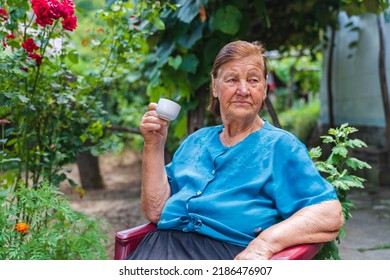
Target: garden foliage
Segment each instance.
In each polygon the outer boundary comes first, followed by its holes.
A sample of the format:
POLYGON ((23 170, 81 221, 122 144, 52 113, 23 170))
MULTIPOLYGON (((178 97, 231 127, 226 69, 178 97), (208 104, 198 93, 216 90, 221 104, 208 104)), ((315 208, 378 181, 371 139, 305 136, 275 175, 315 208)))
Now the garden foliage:
MULTIPOLYGON (((317 168, 323 175, 334 187, 341 203, 344 220, 346 222, 352 217, 351 210, 354 210, 354 204, 349 200, 347 195, 350 190, 354 188, 364 188, 365 179, 355 175, 353 175, 353 171, 365 168, 371 168, 371 166, 365 162, 350 155, 353 149, 366 147, 365 143, 359 139, 351 139, 350 134, 357 132, 356 128, 348 126, 348 124, 344 124, 339 127, 329 129, 328 135, 322 136, 323 144, 331 144, 331 151, 328 157, 324 160, 318 160, 322 155, 322 148, 318 147, 310 149, 310 154, 314 161, 317 168)), ((320 259, 340 259, 339 252, 337 246, 341 241, 341 238, 346 236, 345 228, 343 227, 335 241, 327 243, 316 257, 320 259)))
POLYGON ((88 217, 71 209, 63 194, 59 190, 60 183, 67 179, 64 164, 74 161, 77 154, 85 148, 84 142, 97 143, 103 134, 104 114, 101 104, 89 90, 88 86, 82 78, 73 74, 66 61, 77 63, 77 51, 71 48, 69 39, 72 32, 77 26, 74 1, 70 0, 33 0, 0 1, 0 66, 0 117, 2 130, 0 160, 1 171, 0 176, 0 259, 85 259, 106 258, 104 247, 106 239, 103 222, 88 217))

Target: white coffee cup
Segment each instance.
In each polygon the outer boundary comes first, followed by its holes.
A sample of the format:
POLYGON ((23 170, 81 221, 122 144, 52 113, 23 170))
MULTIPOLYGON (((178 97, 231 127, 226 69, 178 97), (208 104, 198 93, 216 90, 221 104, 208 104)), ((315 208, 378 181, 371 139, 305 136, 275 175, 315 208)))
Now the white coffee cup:
POLYGON ((176 119, 180 111, 181 107, 180 105, 173 101, 165 98, 160 98, 157 105, 156 111, 159 117, 160 118, 168 121, 172 121, 176 119))

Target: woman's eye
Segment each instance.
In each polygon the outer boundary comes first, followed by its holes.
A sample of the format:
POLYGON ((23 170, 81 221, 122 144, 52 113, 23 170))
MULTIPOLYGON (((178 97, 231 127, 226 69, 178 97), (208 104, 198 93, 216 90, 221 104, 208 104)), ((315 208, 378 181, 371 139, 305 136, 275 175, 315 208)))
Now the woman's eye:
POLYGON ((229 83, 235 83, 236 81, 236 79, 234 78, 228 78, 226 81, 229 83))

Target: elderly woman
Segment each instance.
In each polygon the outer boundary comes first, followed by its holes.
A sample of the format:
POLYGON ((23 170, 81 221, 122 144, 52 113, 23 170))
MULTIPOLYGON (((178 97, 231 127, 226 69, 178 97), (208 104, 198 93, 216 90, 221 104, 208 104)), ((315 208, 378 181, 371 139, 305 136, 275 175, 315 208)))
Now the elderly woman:
POLYGON ((209 110, 221 117, 222 125, 200 129, 188 137, 177 150, 171 163, 164 167, 164 147, 168 131, 168 123, 157 116, 155 103, 151 103, 141 122, 140 127, 144 140, 142 175, 142 208, 147 219, 158 225, 157 230, 147 235, 129 259, 268 259, 285 248, 298 244, 330 241, 336 237, 343 222, 340 204, 333 187, 319 175, 305 147, 293 134, 275 127, 258 116, 267 94, 267 70, 263 46, 257 42, 236 41, 226 45, 216 57, 211 74, 212 83, 209 110))

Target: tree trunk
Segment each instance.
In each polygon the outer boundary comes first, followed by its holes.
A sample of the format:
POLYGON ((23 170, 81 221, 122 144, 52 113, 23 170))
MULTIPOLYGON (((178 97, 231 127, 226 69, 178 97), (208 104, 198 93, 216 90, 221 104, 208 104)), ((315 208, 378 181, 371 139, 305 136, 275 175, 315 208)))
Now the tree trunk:
POLYGON ((331 28, 331 34, 329 50, 328 66, 327 71, 327 83, 328 103, 329 127, 333 128, 335 125, 334 119, 333 100, 332 82, 333 60, 334 51, 335 37, 335 32, 334 28, 331 28))
POLYGON ((100 173, 99 164, 99 158, 92 155, 90 151, 86 151, 77 156, 77 163, 82 187, 85 189, 104 189, 104 185, 102 177, 100 173))
POLYGON ((267 95, 266 99, 265 100, 265 104, 268 111, 271 117, 273 123, 276 127, 281 128, 281 125, 278 119, 276 111, 275 111, 271 101, 267 95))
POLYGON ((205 86, 201 86, 196 92, 197 97, 198 95, 198 100, 199 102, 196 108, 192 110, 189 110, 187 116, 187 122, 188 134, 191 134, 197 130, 203 127, 204 127, 205 123, 204 124, 205 115, 206 101, 208 93, 207 89, 205 86))
POLYGON ((290 69, 290 81, 288 86, 289 90, 289 93, 287 103, 288 108, 290 108, 294 105, 293 104, 295 93, 295 80, 294 78, 296 70, 295 66, 297 62, 297 59, 294 63, 294 64, 290 69))
MULTIPOLYGON (((385 41, 382 23, 381 22, 380 16, 377 16, 377 22, 379 34, 379 55, 378 59, 379 63, 379 74, 381 90, 382 98, 384 109, 386 128, 387 150, 390 151, 390 109, 389 92, 387 84, 386 73, 386 67, 385 63, 386 59, 385 54, 386 56, 385 49, 385 41)), ((387 154, 390 155, 390 153, 387 154)))

